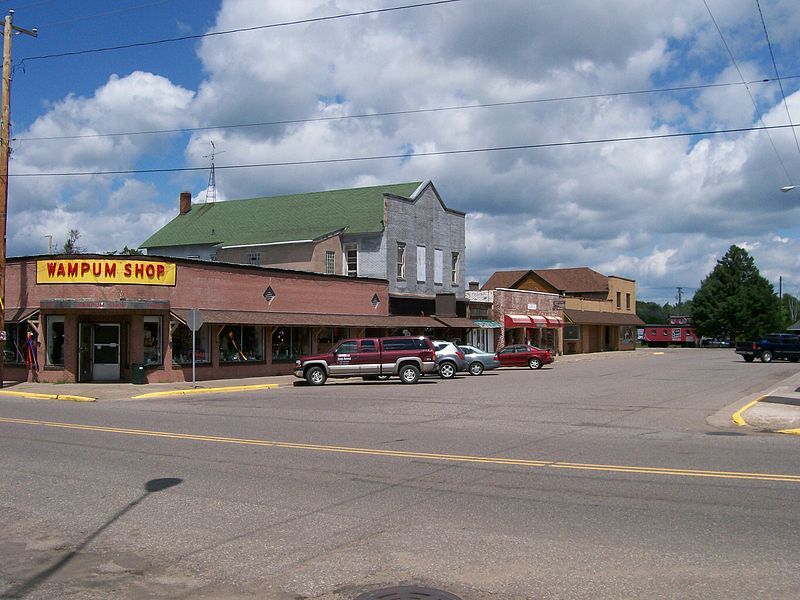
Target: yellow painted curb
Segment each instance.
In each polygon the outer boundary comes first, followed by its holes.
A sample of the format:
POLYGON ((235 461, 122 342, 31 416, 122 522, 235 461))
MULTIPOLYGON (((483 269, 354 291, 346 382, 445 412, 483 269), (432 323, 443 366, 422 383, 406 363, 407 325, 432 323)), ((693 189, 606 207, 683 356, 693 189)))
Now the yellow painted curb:
POLYGON ((81 402, 95 402, 96 398, 62 394, 47 394, 31 392, 21 392, 0 390, 0 394, 12 396, 39 399, 62 400, 81 402))
POLYGON ((158 392, 154 392, 132 396, 133 399, 153 398, 154 397, 176 395, 190 395, 206 393, 212 393, 236 391, 243 391, 265 389, 277 388, 280 384, 271 384, 247 385, 210 388, 197 388, 182 390, 170 390, 158 392))
POLYGON ((749 403, 745 406, 736 412, 732 416, 732 420, 736 425, 741 426, 747 426, 747 423, 742 416, 745 411, 762 400, 765 396, 762 396, 757 399, 749 403))
POLYGON ((787 430, 779 430, 778 433, 788 434, 793 435, 800 435, 800 429, 789 429, 787 430))

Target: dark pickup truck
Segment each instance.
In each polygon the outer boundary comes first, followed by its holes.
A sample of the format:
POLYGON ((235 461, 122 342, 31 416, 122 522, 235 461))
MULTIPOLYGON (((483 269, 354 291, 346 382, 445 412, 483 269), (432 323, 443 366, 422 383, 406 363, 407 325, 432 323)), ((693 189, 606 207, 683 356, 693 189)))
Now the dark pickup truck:
POLYGON ((743 357, 746 362, 752 362, 757 358, 766 363, 770 362, 776 359, 784 359, 793 362, 800 360, 800 336, 791 334, 768 334, 763 340, 755 341, 737 342, 735 352, 743 357))
POLYGON ((299 357, 295 364, 294 375, 305 380, 311 385, 323 385, 328 377, 337 378, 360 376, 366 380, 399 376, 402 383, 417 383, 421 373, 428 374, 436 371, 434 346, 428 337, 420 336, 416 337, 404 336, 402 337, 343 339, 327 353, 299 357))

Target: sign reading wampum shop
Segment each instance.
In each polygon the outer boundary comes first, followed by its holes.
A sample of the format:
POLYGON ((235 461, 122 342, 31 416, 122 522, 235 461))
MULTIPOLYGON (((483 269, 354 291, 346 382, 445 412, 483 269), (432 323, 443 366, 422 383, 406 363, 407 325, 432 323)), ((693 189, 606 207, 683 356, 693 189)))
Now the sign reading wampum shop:
POLYGON ((172 263, 136 260, 112 259, 77 259, 37 260, 37 284, 73 284, 78 283, 151 285, 176 286, 176 265, 172 263))

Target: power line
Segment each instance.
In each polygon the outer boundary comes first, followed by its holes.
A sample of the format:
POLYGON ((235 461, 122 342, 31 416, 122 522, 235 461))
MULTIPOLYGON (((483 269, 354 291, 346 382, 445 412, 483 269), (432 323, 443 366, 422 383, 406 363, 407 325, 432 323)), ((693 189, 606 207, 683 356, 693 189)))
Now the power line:
MULTIPOLYGON (((766 26, 759 0, 755 0, 757 5, 761 21, 775 74, 779 77, 779 74, 773 50, 766 26)), ((792 123, 792 118, 789 109, 782 83, 778 80, 780 90, 783 102, 789 122, 792 123)), ((799 153, 800 153, 800 143, 795 129, 792 128, 795 143, 799 153)))
MULTIPOLYGON (((174 0, 156 0, 145 4, 133 5, 111 11, 76 17, 69 19, 40 24, 39 29, 41 30, 47 27, 58 25, 62 25, 104 17, 110 16, 126 12, 129 12, 145 8, 149 8, 153 6, 165 4, 174 0)), ((26 9, 35 6, 35 4, 25 6, 26 9)))
MULTIPOLYGON (((404 159, 437 156, 473 154, 491 152, 535 149, 624 142, 736 133, 791 128, 796 124, 783 125, 767 126, 688 132, 682 132, 611 138, 532 144, 423 152, 326 159, 216 166, 216 170, 225 169, 237 169, 271 167, 312 165, 397 159, 404 159)), ((49 177, 147 174, 204 171, 208 167, 185 167, 118 170, 83 172, 21 173, 9 174, 9 177, 49 177)))
POLYGON ((348 13, 343 13, 321 17, 317 17, 235 29, 167 38, 142 42, 49 54, 22 58, 19 63, 22 67, 26 61, 41 60, 105 52, 199 39, 245 32, 296 25, 312 23, 405 10, 460 2, 464 0, 433 0, 433 1, 348 13))
MULTIPOLYGON (((462 110, 577 100, 622 96, 697 90, 702 89, 746 85, 741 82, 702 84, 629 91, 590 94, 477 104, 448 106, 423 109, 413 109, 349 115, 268 121, 260 122, 167 129, 54 136, 43 136, 14 138, 14 141, 45 141, 94 138, 183 133, 223 129, 245 128, 346 120, 429 113, 462 110)), ((775 79, 762 79, 746 82, 752 84, 773 82, 775 79)), ((800 79, 800 75, 785 76, 783 79, 800 79)))
MULTIPOLYGON (((742 82, 746 82, 733 54, 706 0, 702 0, 712 21, 717 31, 742 82)), ((766 132, 774 152, 787 178, 788 183, 792 184, 792 179, 776 147, 768 130, 766 132)), ((758 119, 762 126, 765 126, 761 113, 748 85, 744 84, 756 112, 758 119)))

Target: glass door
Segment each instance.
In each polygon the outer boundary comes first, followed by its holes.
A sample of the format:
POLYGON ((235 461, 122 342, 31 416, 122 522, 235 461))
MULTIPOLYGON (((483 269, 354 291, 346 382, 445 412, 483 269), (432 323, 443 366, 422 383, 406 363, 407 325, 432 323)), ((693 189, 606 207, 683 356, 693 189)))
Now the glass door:
POLYGON ((120 324, 102 324, 98 323, 92 326, 92 376, 95 381, 116 381, 120 379, 120 324))

